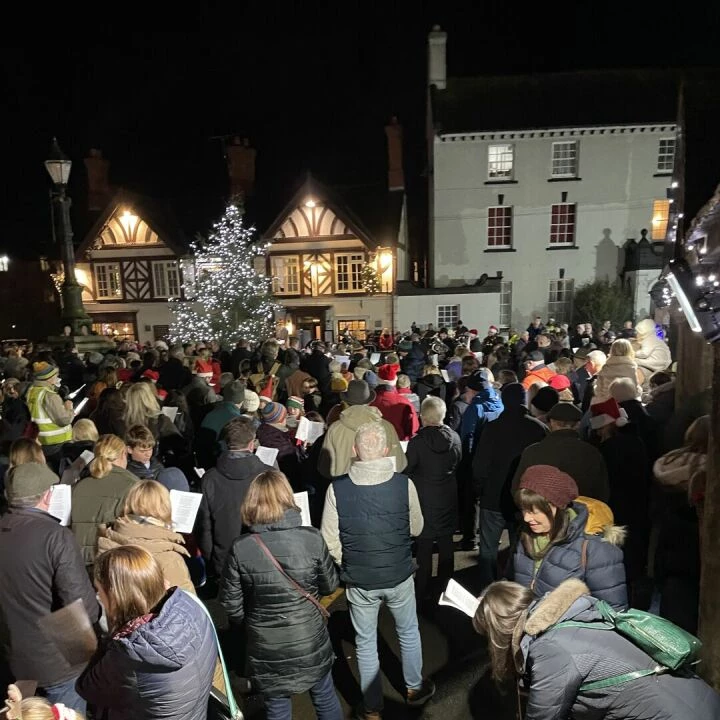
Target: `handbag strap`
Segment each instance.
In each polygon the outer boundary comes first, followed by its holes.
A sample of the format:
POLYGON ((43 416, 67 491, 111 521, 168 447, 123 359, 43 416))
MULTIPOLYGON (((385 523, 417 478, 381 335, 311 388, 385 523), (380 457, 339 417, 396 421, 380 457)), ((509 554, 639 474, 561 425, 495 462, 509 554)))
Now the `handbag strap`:
POLYGON ((322 605, 319 601, 315 599, 311 593, 306 590, 301 586, 291 577, 287 573, 280 564, 258 534, 253 533, 251 536, 268 557, 276 568, 293 586, 304 598, 314 604, 324 618, 329 618, 330 614, 322 605))
POLYGON ((231 688, 229 675, 222 650, 214 623, 211 616, 204 603, 195 595, 186 591, 182 591, 189 597, 201 608, 207 617, 213 630, 217 649, 222 669, 226 693, 225 693, 228 703, 231 718, 234 720, 243 720, 243 716, 238 706, 231 688))

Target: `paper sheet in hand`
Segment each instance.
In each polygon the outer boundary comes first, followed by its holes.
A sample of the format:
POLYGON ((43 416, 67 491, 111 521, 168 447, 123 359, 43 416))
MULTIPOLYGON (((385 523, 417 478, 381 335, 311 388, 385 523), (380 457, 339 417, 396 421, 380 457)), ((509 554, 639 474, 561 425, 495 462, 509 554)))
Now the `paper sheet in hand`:
POLYGON ((347 364, 349 366, 351 359, 349 356, 344 356, 336 355, 335 357, 334 355, 334 360, 338 362, 342 367, 343 364, 347 364))
POLYGON ((404 453, 407 453, 407 450, 409 441, 399 441, 399 443, 404 453))
POLYGON ((202 498, 202 494, 175 490, 170 490, 170 496, 171 502, 173 527, 176 532, 189 534, 192 533, 199 507, 202 498))
POLYGON ((86 664, 95 652, 97 645, 97 639, 91 623, 81 599, 77 599, 69 605, 38 620, 38 625, 46 636, 57 648, 70 665, 74 666, 86 664))
POLYGON ((68 399, 73 400, 85 386, 85 383, 78 388, 74 391, 68 394, 68 399))
POLYGON ((50 501, 48 509, 48 513, 61 520, 60 524, 64 526, 68 526, 70 521, 71 513, 71 494, 72 486, 68 484, 57 484, 52 486, 50 501))
POLYGON ((169 406, 162 408, 162 413, 165 415, 174 423, 178 412, 178 407, 169 406))
POLYGON ((299 493, 294 493, 295 504, 300 508, 301 511, 302 525, 307 526, 311 526, 309 502, 309 496, 307 490, 299 493))
POLYGON ((474 617, 479 605, 479 600, 454 580, 450 579, 446 589, 441 595, 438 604, 452 607, 461 611, 470 617, 474 617))
POLYGON ((86 465, 88 465, 94 458, 94 454, 91 450, 86 450, 81 453, 79 457, 83 459, 86 465))
POLYGON ((296 432, 295 439, 311 444, 315 442, 318 438, 322 436, 325 430, 323 423, 310 421, 305 417, 301 417, 296 432))
POLYGON ((381 357, 381 353, 372 353, 370 356, 370 361, 373 365, 377 365, 380 361, 381 357))
POLYGON ((440 372, 445 382, 450 382, 450 379, 448 374, 446 370, 445 369, 441 369, 440 372))
POLYGON ((73 413, 75 418, 80 413, 89 400, 90 399, 86 397, 75 407, 73 413))
POLYGON ((260 446, 259 445, 255 452, 255 454, 261 461, 270 466, 274 466, 275 461, 277 457, 278 452, 278 448, 271 448, 260 446))
POLYGON ((197 476, 201 479, 204 475, 206 471, 204 468, 200 468, 196 467, 194 469, 197 476))

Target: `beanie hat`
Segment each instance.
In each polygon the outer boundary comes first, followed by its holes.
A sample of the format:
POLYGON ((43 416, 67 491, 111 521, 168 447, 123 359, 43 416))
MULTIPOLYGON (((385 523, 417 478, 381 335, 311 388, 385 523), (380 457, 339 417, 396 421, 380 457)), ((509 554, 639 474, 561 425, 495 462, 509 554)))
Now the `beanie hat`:
POLYGON ((236 405, 244 404, 246 391, 244 383, 238 380, 235 380, 225 385, 221 392, 224 401, 232 403, 236 405))
POLYGON ((195 363, 193 371, 196 375, 200 377, 211 378, 213 374, 213 369, 211 363, 202 359, 198 359, 195 363))
POLYGON ((384 384, 393 386, 396 385, 399 366, 386 364, 379 367, 377 373, 379 379, 384 384))
POLYGON ((385 363, 391 365, 399 365, 399 357, 395 352, 391 352, 386 355, 385 359, 385 363))
POLYGON ((340 393, 346 391, 348 385, 347 381, 342 375, 338 373, 334 373, 331 378, 331 391, 336 393, 340 393))
POLYGON ((559 401, 559 395, 557 390, 549 386, 544 386, 539 389, 535 397, 532 401, 532 405, 543 413, 549 412, 559 401))
POLYGON ((551 465, 534 465, 527 468, 521 476, 518 490, 526 489, 536 493, 558 508, 565 508, 577 498, 579 493, 576 482, 570 475, 551 465))
POLYGON ((297 409, 304 410, 304 400, 297 396, 290 396, 287 401, 286 405, 288 409, 292 407, 297 409))
POLYGON ((549 386, 553 388, 559 392, 563 390, 571 388, 571 382, 567 375, 557 374, 551 378, 548 382, 549 386))
POLYGON ((46 381, 53 379, 57 375, 59 371, 57 367, 45 361, 33 363, 33 372, 35 380, 46 381))
POLYGON ((259 409, 260 403, 260 399, 258 394, 251 390, 245 389, 244 395, 243 408, 246 412, 251 413, 255 412, 259 409))
POLYGON ((628 424, 628 417, 626 411, 622 408, 620 408, 617 402, 613 397, 603 402, 591 406, 591 428, 598 429, 610 424, 614 424, 618 427, 622 427, 628 424))
POLYGON ((501 391, 501 398, 505 407, 513 407, 526 406, 527 402, 527 396, 526 391, 522 384, 518 382, 506 384, 501 391))
POLYGON ((482 344, 481 342, 477 337, 470 342, 470 344, 469 348, 471 352, 481 352, 482 350, 482 344))
POLYGON ((283 424, 286 420, 287 412, 284 406, 276 402, 268 402, 261 411, 262 421, 266 423, 283 424))
POLYGON ((543 363, 545 359, 543 353, 537 350, 530 352, 527 359, 536 362, 541 361, 543 363))
POLYGON ((568 402, 559 402, 553 406, 547 416, 547 420, 554 420, 564 422, 570 422, 577 423, 581 421, 583 417, 583 412, 572 403, 568 402))
POLYGON ((54 485, 59 483, 59 477, 49 469, 47 465, 43 463, 30 462, 15 467, 9 471, 6 480, 6 489, 8 500, 11 505, 14 500, 33 497, 43 494, 54 485))

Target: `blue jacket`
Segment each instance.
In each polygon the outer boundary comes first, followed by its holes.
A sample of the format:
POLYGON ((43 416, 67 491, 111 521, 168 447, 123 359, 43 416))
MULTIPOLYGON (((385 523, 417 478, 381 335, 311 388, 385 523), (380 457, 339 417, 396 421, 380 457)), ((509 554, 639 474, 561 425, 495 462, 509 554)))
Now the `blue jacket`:
POLYGON ((618 545, 620 533, 613 527, 608 528, 604 536, 586 534, 585 529, 588 519, 588 509, 582 502, 573 502, 570 507, 577 513, 575 518, 570 522, 566 539, 551 548, 543 558, 536 573, 534 559, 527 555, 522 543, 518 540, 513 559, 514 581, 532 589, 536 597, 541 597, 569 578, 577 578, 585 582, 593 596, 606 601, 614 607, 624 609, 628 604, 625 570, 622 550, 618 545), (583 546, 585 546, 585 562, 583 566, 583 546))
POLYGON ((117 633, 98 651, 76 683, 77 692, 90 703, 98 708, 98 718, 106 710, 108 720, 185 720, 206 718, 208 702, 217 656, 216 642, 210 620, 198 604, 182 590, 173 587, 154 611, 159 614, 125 634, 117 633))
POLYGON ((463 453, 470 457, 480 432, 484 423, 497 419, 504 409, 503 403, 497 391, 491 386, 477 393, 466 410, 463 414, 459 433, 462 441, 463 453))

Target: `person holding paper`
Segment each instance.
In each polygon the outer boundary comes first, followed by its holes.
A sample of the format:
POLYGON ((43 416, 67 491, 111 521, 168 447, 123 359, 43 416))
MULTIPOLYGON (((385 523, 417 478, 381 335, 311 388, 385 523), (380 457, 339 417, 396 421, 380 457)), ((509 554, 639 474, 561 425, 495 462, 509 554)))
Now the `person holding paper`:
POLYGON ((59 482, 59 478, 44 464, 31 462, 12 468, 6 478, 6 491, 10 510, 0 517, 0 603, 3 619, 0 635, 0 652, 15 678, 36 680, 41 690, 51 702, 60 702, 80 712, 85 712, 85 704, 75 691, 75 682, 83 668, 69 663, 58 648, 50 642, 37 622, 80 598, 91 623, 97 623, 100 611, 79 547, 71 531, 60 525, 58 519, 48 513, 52 486, 59 482))
POLYGON ((296 445, 293 435, 289 432, 287 424, 287 412, 284 406, 276 402, 267 402, 260 411, 261 419, 261 424, 257 431, 257 439, 263 447, 277 449, 277 461, 279 469, 287 476, 294 488, 299 480, 299 470, 301 461, 304 457, 304 450, 296 445))

